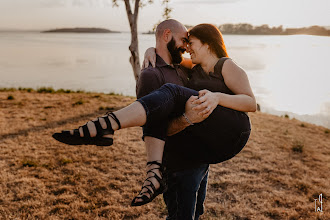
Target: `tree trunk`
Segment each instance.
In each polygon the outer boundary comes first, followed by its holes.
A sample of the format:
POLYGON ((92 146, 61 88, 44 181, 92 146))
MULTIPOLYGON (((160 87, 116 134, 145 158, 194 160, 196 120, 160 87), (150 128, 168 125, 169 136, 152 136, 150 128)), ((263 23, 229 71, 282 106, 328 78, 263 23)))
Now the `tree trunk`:
POLYGON ((140 0, 135 0, 135 3, 134 14, 132 13, 131 8, 129 1, 130 0, 124 0, 125 2, 126 10, 130 26, 131 32, 131 43, 129 47, 130 53, 131 51, 131 56, 129 60, 132 66, 134 74, 135 80, 137 81, 139 76, 141 67, 140 66, 139 55, 138 44, 137 25, 138 12, 139 8, 140 0))

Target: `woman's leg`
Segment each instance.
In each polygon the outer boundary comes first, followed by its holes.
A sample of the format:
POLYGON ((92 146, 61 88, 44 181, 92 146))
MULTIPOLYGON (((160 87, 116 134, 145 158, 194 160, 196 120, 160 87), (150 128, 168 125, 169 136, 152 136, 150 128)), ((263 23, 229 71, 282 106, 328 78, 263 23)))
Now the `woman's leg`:
MULTIPOLYGON (((186 158, 186 160, 190 160, 199 163, 212 164, 221 162, 229 159, 236 155, 245 145, 249 137, 249 133, 251 129, 249 118, 245 113, 226 108, 221 106, 217 106, 207 119, 202 122, 186 128, 185 131, 178 134, 173 138, 177 144, 176 146, 180 146, 177 157, 181 156, 186 158)), ((169 139, 170 143, 172 139, 169 139)))
MULTIPOLYGON (((146 122, 146 112, 143 107, 139 102, 135 102, 124 108, 117 111, 113 112, 117 117, 120 122, 121 128, 126 128, 130 127, 141 126, 145 124, 146 122)), ((90 134, 90 137, 95 137, 97 134, 97 130, 95 124, 96 119, 93 120, 86 123, 90 134)), ((119 129, 119 125, 118 124, 113 118, 108 116, 108 118, 110 121, 112 129, 115 131, 119 129)), ((98 119, 103 129, 107 129, 107 124, 104 118, 100 117, 98 119)), ((84 138, 84 132, 83 127, 79 127, 80 136, 84 138)), ((110 134, 108 135, 104 135, 104 137, 111 137, 112 135, 110 134)), ((72 129, 71 134, 73 134, 73 130, 72 129)))
MULTIPOLYGON (((147 126, 151 123, 155 126, 167 126, 167 122, 170 117, 178 116, 184 112, 185 104, 188 99, 193 95, 198 95, 197 91, 173 84, 167 83, 160 88, 145 96, 139 99, 135 102, 124 108, 114 112, 113 113, 120 122, 121 128, 125 128, 145 125, 147 126)), ((114 131, 119 129, 119 125, 114 118, 109 115, 107 115, 112 128, 108 128, 108 125, 104 116, 86 123, 88 130, 88 137, 95 137, 98 135, 98 131, 96 121, 99 121, 102 129, 112 129, 114 131)), ((161 129, 148 129, 152 132, 154 130, 158 134, 148 134, 148 135, 162 140, 166 140, 166 129, 161 129)), ((80 137, 84 137, 86 135, 83 127, 79 127, 79 131, 80 137)), ((102 137, 111 137, 113 134, 107 134, 102 137)), ((74 129, 69 133, 74 134, 74 129)))

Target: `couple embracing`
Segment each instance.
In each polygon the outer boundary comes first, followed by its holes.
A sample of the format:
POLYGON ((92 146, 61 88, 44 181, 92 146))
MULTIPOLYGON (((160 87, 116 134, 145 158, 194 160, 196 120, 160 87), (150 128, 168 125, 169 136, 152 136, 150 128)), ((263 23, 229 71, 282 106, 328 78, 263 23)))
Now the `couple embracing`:
POLYGON ((156 48, 147 49, 145 63, 137 84, 137 101, 124 108, 97 118, 76 129, 53 134, 54 138, 60 142, 72 145, 91 144, 106 146, 112 145, 115 130, 136 126, 143 126, 143 137, 147 151, 147 177, 138 196, 133 199, 131 206, 143 205, 150 202, 158 195, 162 193, 168 210, 168 219, 198 219, 203 213, 203 205, 206 194, 209 165, 225 161, 237 155, 247 143, 251 130, 250 121, 246 112, 256 111, 256 101, 245 72, 229 58, 226 49, 221 33, 213 24, 200 24, 188 31, 180 22, 170 19, 159 24, 156 30, 156 48), (190 53, 191 59, 183 59, 182 55, 185 51, 190 53))

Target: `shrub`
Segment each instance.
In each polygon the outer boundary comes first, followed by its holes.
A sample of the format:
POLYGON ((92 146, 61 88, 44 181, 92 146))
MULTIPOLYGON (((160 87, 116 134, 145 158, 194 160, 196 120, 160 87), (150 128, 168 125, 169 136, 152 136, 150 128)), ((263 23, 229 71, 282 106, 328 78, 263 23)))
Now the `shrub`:
POLYGON ((61 164, 64 165, 74 162, 70 159, 68 158, 62 158, 60 161, 61 164))
POLYGON ((79 100, 73 104, 73 106, 80 105, 81 105, 85 102, 83 100, 79 100))
POLYGON ((59 89, 55 92, 58 93, 72 93, 75 92, 69 89, 65 90, 63 89, 59 89))
POLYGON ((297 141, 293 144, 292 149, 293 152, 302 153, 303 152, 304 144, 302 142, 298 141, 297 141))
POLYGON ((18 90, 20 91, 24 91, 31 92, 35 90, 31 88, 25 88, 19 87, 18 90))
POLYGON ((299 183, 295 185, 295 188, 304 193, 307 194, 308 190, 308 185, 307 185, 303 183, 299 183))
POLYGON ((12 88, 0 88, 0 91, 3 92, 9 92, 7 91, 13 92, 17 90, 18 89, 12 88))
POLYGON ((6 98, 9 100, 14 100, 14 97, 11 95, 10 95, 6 98))
POLYGON ((36 162, 32 160, 23 160, 22 163, 23 167, 37 167, 38 166, 37 162, 36 162))
POLYGON ((42 87, 38 89, 37 92, 40 93, 55 93, 55 90, 51 87, 42 87))

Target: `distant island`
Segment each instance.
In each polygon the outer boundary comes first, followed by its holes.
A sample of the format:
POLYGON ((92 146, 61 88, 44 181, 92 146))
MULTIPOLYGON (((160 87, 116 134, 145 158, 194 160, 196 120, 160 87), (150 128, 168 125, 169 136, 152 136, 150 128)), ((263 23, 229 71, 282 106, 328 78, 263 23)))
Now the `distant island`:
POLYGON ((221 25, 218 27, 220 31, 224 34, 251 35, 293 35, 302 34, 311 35, 326 36, 330 36, 330 30, 326 29, 325 27, 319 26, 315 26, 299 28, 288 28, 284 29, 282 25, 277 27, 270 27, 267 25, 255 26, 251 26, 253 25, 245 23, 242 23, 238 24, 225 24, 221 25))
MULTIPOLYGON (((250 24, 246 23, 241 23, 237 24, 225 24, 218 26, 218 29, 223 33, 221 34, 243 35, 293 35, 304 34, 309 35, 326 36, 330 36, 330 30, 324 27, 320 26, 315 26, 300 28, 288 28, 284 29, 282 25, 277 27, 269 27, 268 25, 254 26, 250 24)), ((143 33, 144 34, 153 34, 156 32, 153 30, 143 33)), ((185 26, 188 30, 194 26, 189 25, 185 25, 185 26)))
POLYGON ((45 31, 40 32, 43 33, 121 33, 117 31, 112 31, 107 29, 101 28, 60 28, 58 29, 53 29, 45 31))

